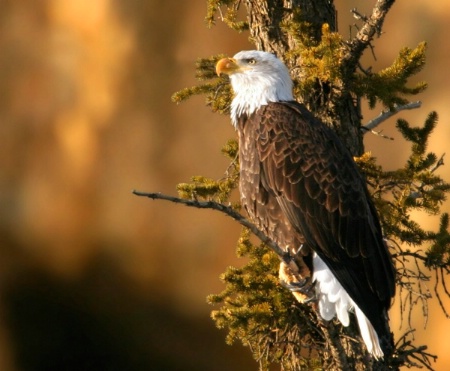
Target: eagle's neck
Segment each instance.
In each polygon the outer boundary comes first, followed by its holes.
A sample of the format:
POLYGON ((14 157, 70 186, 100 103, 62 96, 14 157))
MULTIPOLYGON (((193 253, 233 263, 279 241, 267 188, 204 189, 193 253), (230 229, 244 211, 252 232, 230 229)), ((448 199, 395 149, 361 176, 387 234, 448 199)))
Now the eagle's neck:
POLYGON ((231 105, 231 119, 236 129, 238 120, 243 115, 249 116, 259 109, 261 106, 266 105, 270 102, 289 101, 294 100, 292 92, 292 82, 288 74, 281 79, 280 76, 274 77, 269 75, 243 74, 230 75, 232 85, 235 95, 231 105))

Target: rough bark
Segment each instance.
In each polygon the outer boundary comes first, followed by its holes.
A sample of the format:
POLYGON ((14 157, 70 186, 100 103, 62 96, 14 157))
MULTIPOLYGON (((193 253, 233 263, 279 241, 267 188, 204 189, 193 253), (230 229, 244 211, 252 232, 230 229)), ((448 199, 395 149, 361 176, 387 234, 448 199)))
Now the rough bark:
MULTIPOLYGON (((336 10, 332 1, 328 0, 313 1, 309 0, 246 0, 245 4, 247 8, 251 39, 255 44, 257 49, 276 53, 281 56, 290 50, 295 49, 297 41, 285 33, 280 26, 282 22, 290 19, 293 15, 293 10, 300 10, 301 19, 312 26, 310 37, 315 40, 319 41, 322 33, 322 25, 325 23, 329 25, 331 31, 337 31, 336 10)), ((330 87, 317 84, 317 94, 313 97, 305 97, 304 103, 324 122, 335 129, 354 156, 363 154, 363 146, 362 137, 360 132, 361 116, 358 102, 351 95, 344 85, 330 87)), ((348 77, 352 74, 357 65, 349 63, 346 67, 348 77)), ((301 70, 296 72, 300 74, 301 70)))
POLYGON ((248 18, 251 38, 258 50, 263 50, 276 53, 282 55, 289 50, 295 48, 295 40, 284 33, 280 27, 281 22, 290 19, 293 14, 293 9, 300 9, 302 18, 313 26, 314 33, 311 36, 316 40, 320 40, 322 24, 327 23, 332 31, 336 31, 336 11, 332 1, 291 0, 246 0, 245 2, 248 12, 248 18))

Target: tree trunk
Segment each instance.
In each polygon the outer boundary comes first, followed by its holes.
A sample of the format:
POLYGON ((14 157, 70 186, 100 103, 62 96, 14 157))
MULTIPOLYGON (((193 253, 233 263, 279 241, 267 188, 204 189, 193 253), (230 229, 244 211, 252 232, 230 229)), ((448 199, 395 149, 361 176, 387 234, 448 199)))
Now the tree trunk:
MULTIPOLYGON (((309 37, 319 42, 322 34, 322 27, 324 23, 328 24, 331 31, 337 31, 337 22, 336 11, 332 0, 246 0, 245 4, 247 8, 251 39, 255 44, 257 49, 272 52, 281 57, 285 55, 287 51, 295 49, 297 41, 291 36, 286 34, 281 27, 282 22, 292 19, 295 10, 299 10, 301 19, 311 25, 309 37)), ((361 116, 359 105, 356 99, 345 89, 345 85, 329 87, 318 84, 316 97, 304 97, 304 102, 313 113, 325 123, 334 129, 354 156, 362 155, 364 148, 360 130, 361 116), (322 97, 317 100, 317 96, 322 97)), ((351 76, 356 68, 356 63, 353 68, 346 71, 347 76, 351 76)), ((297 77, 302 72, 295 69, 293 78, 297 77)), ((292 68, 295 61, 286 61, 292 68)))

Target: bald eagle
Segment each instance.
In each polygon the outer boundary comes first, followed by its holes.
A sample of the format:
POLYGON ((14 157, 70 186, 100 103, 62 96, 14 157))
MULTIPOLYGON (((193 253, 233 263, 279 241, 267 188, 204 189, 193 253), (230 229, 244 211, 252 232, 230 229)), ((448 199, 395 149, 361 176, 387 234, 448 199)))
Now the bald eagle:
POLYGON ((232 58, 221 59, 216 66, 216 73, 229 75, 234 94, 231 109, 231 118, 239 137, 240 183, 240 194, 242 204, 255 224, 282 248, 302 256, 310 271, 320 314, 323 319, 330 320, 336 316, 344 326, 350 325, 349 312, 354 312, 358 322, 361 335, 369 352, 379 360, 389 350, 392 340, 388 323, 388 310, 395 292, 395 271, 383 237, 379 220, 365 183, 350 153, 333 131, 319 120, 301 104, 294 100, 292 89, 293 84, 288 69, 283 62, 271 53, 259 51, 241 51, 232 58))

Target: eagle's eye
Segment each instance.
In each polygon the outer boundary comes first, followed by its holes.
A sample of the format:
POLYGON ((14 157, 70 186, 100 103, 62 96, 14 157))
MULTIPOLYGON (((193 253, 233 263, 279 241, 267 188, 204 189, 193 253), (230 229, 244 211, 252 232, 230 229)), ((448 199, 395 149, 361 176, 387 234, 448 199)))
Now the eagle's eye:
POLYGON ((247 64, 252 65, 256 64, 256 60, 252 58, 253 59, 248 59, 246 60, 247 64))

